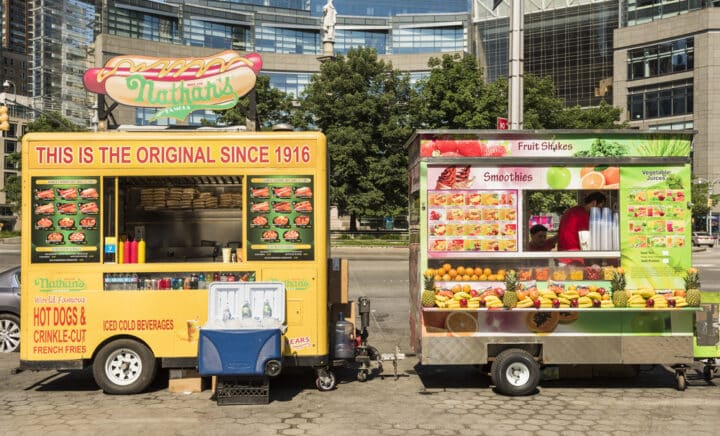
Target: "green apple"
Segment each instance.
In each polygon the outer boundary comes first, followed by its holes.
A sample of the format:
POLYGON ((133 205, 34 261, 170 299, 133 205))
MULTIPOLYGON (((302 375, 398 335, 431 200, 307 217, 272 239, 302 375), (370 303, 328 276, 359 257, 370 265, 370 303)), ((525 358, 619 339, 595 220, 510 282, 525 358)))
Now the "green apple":
POLYGON ((550 167, 547 171, 546 177, 548 186, 554 189, 564 189, 568 187, 572 178, 571 173, 569 169, 564 167, 550 167))

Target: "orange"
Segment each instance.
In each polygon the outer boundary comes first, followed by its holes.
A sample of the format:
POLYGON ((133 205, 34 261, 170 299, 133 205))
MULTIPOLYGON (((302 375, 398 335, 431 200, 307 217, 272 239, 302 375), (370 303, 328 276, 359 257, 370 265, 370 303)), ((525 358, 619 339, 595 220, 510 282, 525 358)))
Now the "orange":
POLYGON ((580 171, 580 176, 582 177, 586 175, 588 173, 594 171, 594 167, 590 166, 591 167, 583 167, 580 171))
POLYGON ((451 277, 447 273, 442 276, 442 281, 451 281, 451 277))
POLYGON ((462 286, 462 291, 468 293, 470 292, 471 288, 472 287, 468 284, 466 284, 462 286))
POLYGON ((605 179, 605 184, 610 185, 619 183, 619 167, 609 167, 601 172, 605 179))
POLYGON ((458 266, 456 269, 457 274, 461 276, 464 275, 465 271, 465 268, 462 266, 458 266))
POLYGON ((483 274, 479 276, 479 280, 481 281, 485 281, 488 280, 487 276, 484 274, 483 274))
POLYGON ((447 270, 447 274, 453 279, 457 276, 457 270, 451 268, 448 272, 447 270))
POLYGON ((457 293, 462 291, 462 288, 458 283, 451 288, 451 290, 453 293, 457 293))
POLYGON ((478 281, 479 279, 479 275, 475 274, 474 274, 470 276, 470 280, 473 281, 478 281))
POLYGON ((483 270, 483 274, 487 276, 491 275, 492 274, 492 270, 490 268, 486 268, 483 270))
POLYGON ((468 281, 471 280, 471 276, 467 274, 465 274, 462 276, 462 280, 464 281, 468 281))
POLYGON ((445 327, 451 335, 457 332, 477 332, 479 326, 476 317, 477 315, 466 312, 453 312, 448 315, 445 322, 445 327))
POLYGON ((474 270, 474 274, 478 276, 482 275, 483 273, 483 269, 480 267, 475 267, 474 270))
POLYGON ((442 265, 442 269, 447 272, 448 271, 453 267, 448 263, 446 263, 442 265))
POLYGON ((439 274, 435 274, 434 279, 436 281, 441 281, 443 280, 443 276, 439 274))
POLYGON ((596 171, 592 171, 583 176, 581 180, 581 186, 585 189, 598 189, 605 185, 605 178, 603 174, 596 171))

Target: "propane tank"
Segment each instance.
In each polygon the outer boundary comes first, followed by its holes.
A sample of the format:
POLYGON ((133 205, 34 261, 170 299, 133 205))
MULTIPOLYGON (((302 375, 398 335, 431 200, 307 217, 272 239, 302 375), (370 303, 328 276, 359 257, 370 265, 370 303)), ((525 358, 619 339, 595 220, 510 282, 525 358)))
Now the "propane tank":
POLYGON ((354 357, 353 339, 354 333, 354 327, 352 323, 344 319, 344 314, 340 311, 338 320, 335 324, 333 339, 334 337, 334 357, 338 359, 348 359, 354 357))

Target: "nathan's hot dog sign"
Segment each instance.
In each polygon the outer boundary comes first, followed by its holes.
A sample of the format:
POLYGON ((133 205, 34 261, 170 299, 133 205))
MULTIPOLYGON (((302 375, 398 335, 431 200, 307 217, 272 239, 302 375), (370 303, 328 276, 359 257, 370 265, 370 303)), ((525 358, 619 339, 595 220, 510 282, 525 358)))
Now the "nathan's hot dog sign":
POLYGON ((120 56, 110 59, 103 68, 94 68, 86 71, 83 78, 85 88, 92 92, 107 95, 117 102, 129 106, 163 108, 151 118, 151 121, 159 118, 168 117, 184 120, 192 111, 205 109, 222 110, 234 107, 240 98, 249 92, 255 86, 256 77, 262 66, 262 59, 256 52, 243 56, 233 51, 223 51, 212 56, 201 58, 168 58, 137 56, 120 56))

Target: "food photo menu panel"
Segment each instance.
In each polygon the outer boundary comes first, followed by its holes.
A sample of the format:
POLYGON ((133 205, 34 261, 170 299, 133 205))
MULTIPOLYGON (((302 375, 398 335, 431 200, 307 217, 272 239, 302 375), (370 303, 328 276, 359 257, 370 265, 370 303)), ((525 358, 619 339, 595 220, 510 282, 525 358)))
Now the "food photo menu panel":
POLYGON ((312 260, 314 256, 314 193, 313 176, 253 176, 249 177, 248 192, 249 210, 247 227, 248 243, 247 260, 312 260))
POLYGON ((428 190, 428 250, 430 258, 461 257, 470 257, 472 253, 485 252, 517 252, 518 219, 517 205, 518 191, 501 189, 487 190, 428 190))
POLYGON ((31 255, 33 263, 80 262, 100 262, 100 241, 99 226, 100 204, 99 177, 84 177, 80 178, 70 177, 37 177, 32 179, 32 240, 31 255))

